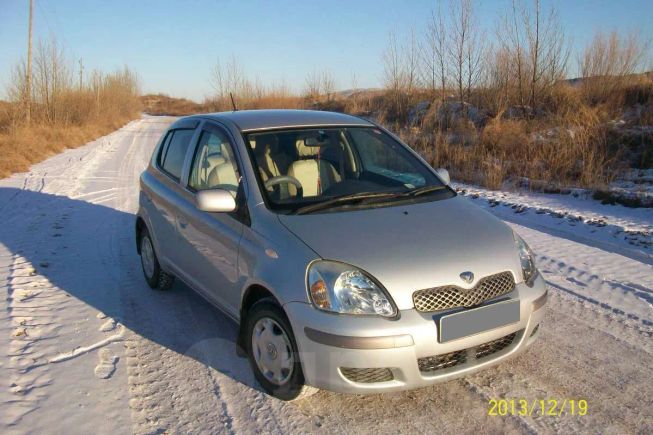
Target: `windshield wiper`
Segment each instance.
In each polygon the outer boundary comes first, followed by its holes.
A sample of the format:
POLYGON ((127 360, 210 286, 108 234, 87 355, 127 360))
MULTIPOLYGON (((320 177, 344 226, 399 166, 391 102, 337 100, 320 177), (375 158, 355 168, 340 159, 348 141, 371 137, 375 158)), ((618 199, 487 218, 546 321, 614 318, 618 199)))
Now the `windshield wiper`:
POLYGON ((317 211, 335 207, 351 203, 356 203, 371 199, 377 199, 381 198, 386 199, 392 199, 408 197, 414 197, 435 191, 446 189, 446 186, 437 186, 429 185, 424 187, 415 188, 405 192, 366 192, 340 196, 329 200, 299 208, 296 212, 298 215, 311 213, 317 211))
POLYGON ((446 189, 446 186, 427 185, 421 187, 412 189, 406 192, 402 193, 396 196, 402 197, 406 196, 413 197, 432 192, 446 189))
POLYGON ((341 196, 328 200, 299 208, 296 212, 297 215, 305 214, 338 206, 344 205, 348 203, 356 203, 368 199, 386 197, 394 197, 398 194, 394 192, 364 192, 362 193, 358 193, 341 196))

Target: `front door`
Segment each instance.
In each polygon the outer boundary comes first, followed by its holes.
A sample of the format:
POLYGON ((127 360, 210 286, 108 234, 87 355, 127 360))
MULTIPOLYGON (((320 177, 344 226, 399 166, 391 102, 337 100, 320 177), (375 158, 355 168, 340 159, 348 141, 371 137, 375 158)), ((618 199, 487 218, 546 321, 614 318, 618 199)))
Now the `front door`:
POLYGON ((240 171, 234 149, 226 133, 220 127, 205 124, 201 131, 189 172, 188 187, 189 195, 184 207, 179 209, 178 221, 183 267, 187 280, 197 290, 235 316, 238 314, 239 289, 237 284, 238 278, 238 270, 237 266, 239 242, 243 231, 243 224, 232 213, 209 213, 196 209, 194 194, 201 190, 221 188, 230 191, 235 196, 239 193, 240 171))

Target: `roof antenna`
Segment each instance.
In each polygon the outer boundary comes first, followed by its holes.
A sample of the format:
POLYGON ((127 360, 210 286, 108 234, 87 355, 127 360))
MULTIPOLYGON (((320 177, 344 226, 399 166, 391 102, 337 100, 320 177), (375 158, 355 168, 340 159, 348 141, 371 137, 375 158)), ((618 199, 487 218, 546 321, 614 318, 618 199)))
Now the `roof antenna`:
POLYGON ((230 91, 230 96, 232 104, 233 110, 234 111, 238 111, 238 110, 235 103, 234 98, 232 93, 230 91))

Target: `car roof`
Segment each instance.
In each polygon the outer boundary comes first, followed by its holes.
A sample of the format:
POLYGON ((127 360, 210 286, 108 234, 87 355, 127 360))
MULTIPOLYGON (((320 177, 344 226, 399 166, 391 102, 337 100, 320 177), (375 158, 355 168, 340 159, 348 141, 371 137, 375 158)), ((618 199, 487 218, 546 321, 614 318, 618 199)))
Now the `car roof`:
POLYGON ((345 114, 332 112, 310 110, 270 109, 266 110, 248 110, 203 114, 194 116, 212 119, 218 121, 231 121, 243 132, 294 127, 335 126, 375 126, 371 122, 357 117, 345 114))

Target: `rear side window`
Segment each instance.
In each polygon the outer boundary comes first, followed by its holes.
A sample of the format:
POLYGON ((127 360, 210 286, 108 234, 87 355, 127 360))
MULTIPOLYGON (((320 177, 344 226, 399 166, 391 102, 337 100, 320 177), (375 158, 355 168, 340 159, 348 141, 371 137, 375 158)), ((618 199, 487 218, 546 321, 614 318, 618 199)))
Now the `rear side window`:
POLYGON ((185 156, 194 132, 194 130, 188 129, 178 129, 169 133, 164 142, 159 160, 159 163, 162 169, 170 175, 178 180, 180 179, 185 156))

